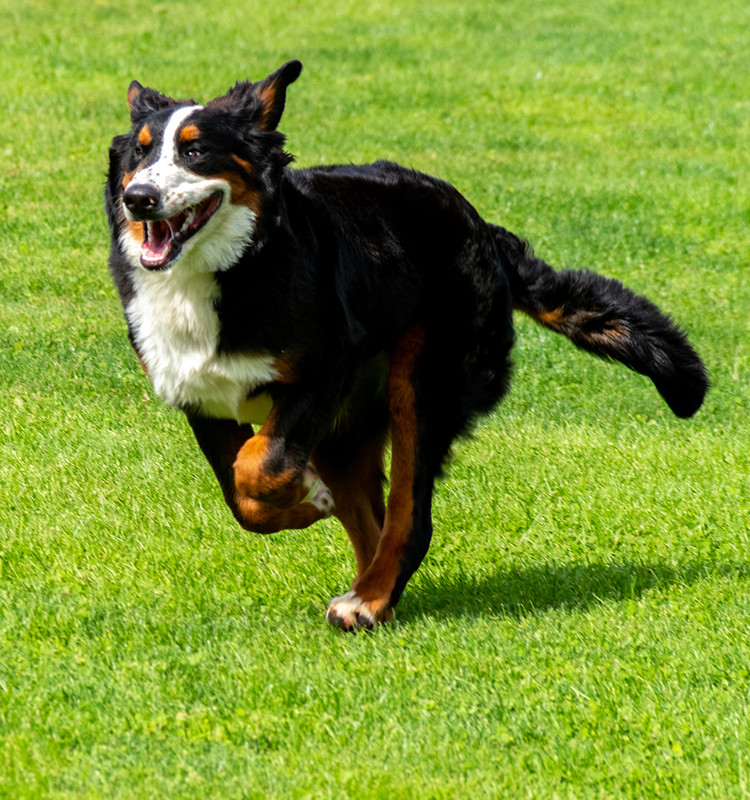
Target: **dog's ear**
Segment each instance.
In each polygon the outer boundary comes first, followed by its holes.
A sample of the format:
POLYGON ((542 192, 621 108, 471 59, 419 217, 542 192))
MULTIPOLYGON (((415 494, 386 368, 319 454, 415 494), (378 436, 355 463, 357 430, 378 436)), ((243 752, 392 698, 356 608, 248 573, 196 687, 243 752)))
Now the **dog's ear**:
POLYGON ((303 65, 298 61, 289 61, 278 70, 259 82, 239 81, 224 95, 213 99, 207 104, 207 108, 226 114, 231 119, 234 130, 239 132, 253 128, 265 132, 271 132, 276 130, 284 108, 287 88, 300 74, 303 65))
POLYGON ((263 80, 253 84, 253 90, 261 105, 261 116, 256 124, 262 129, 268 131, 275 130, 278 126, 285 104, 287 87, 298 78, 302 70, 302 63, 296 59, 286 63, 263 80))
POLYGON ((172 98, 168 97, 153 89, 145 88, 137 81, 133 80, 129 87, 127 95, 127 100, 130 111, 132 124, 134 124, 144 116, 152 112, 177 104, 177 101, 172 98))

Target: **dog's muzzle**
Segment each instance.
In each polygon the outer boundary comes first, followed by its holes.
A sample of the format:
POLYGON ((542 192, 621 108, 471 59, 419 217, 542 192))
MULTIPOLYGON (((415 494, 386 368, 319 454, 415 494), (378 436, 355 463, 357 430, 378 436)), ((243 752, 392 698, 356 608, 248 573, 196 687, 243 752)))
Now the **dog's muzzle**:
POLYGON ((193 205, 183 208, 170 216, 165 211, 162 195, 158 188, 148 183, 129 184, 123 193, 122 201, 131 222, 141 222, 143 226, 143 235, 140 260, 142 266, 149 270, 162 270, 168 267, 179 255, 184 244, 206 225, 223 202, 223 191, 214 192, 193 205))

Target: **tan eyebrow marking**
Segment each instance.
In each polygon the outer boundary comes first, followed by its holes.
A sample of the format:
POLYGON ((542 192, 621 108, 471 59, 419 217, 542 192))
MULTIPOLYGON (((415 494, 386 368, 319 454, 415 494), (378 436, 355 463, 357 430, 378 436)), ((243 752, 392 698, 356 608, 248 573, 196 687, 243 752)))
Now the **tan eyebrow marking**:
POLYGON ((185 142, 190 142, 195 141, 199 137, 200 133, 199 128, 195 125, 186 125, 180 132, 180 141, 185 142))
POLYGON ((152 135, 148 126, 149 125, 145 125, 139 133, 138 137, 138 141, 140 145, 145 147, 150 145, 152 141, 152 135))
POLYGON ((235 154, 232 155, 233 160, 246 172, 248 176, 253 176, 253 169, 250 163, 242 158, 235 154))

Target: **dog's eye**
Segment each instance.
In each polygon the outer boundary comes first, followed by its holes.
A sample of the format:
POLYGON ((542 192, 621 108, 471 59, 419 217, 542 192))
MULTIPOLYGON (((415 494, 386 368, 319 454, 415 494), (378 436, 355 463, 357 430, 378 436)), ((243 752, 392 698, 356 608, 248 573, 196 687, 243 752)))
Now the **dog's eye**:
POLYGON ((191 146, 185 153, 185 157, 188 159, 195 159, 199 157, 203 154, 203 151, 199 148, 195 146, 191 146))
POLYGON ((133 149, 133 153, 134 155, 137 159, 141 159, 144 155, 144 151, 143 147, 139 144, 138 145, 137 143, 133 149))

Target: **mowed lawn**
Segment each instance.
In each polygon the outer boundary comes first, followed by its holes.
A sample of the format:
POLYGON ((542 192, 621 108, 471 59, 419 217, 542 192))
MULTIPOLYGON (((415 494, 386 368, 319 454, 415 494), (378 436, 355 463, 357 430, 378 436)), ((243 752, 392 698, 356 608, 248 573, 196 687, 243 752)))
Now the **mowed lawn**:
POLYGON ((142 0, 0 0, 0 530, 0 798, 741 798, 750 795, 750 199, 750 8, 745 0, 645 1, 449 0, 146 2, 142 0), (695 419, 675 419, 646 379, 578 352, 569 343, 519 318, 515 382, 509 398, 461 444, 435 498, 433 547, 402 599, 395 623, 370 635, 343 635, 323 620, 328 599, 347 589, 355 566, 345 535, 336 522, 264 538, 239 531, 182 417, 155 398, 127 342, 121 310, 107 273, 108 235, 101 200, 109 139, 129 127, 125 95, 131 78, 173 95, 208 100, 243 77, 260 78, 290 58, 301 58, 306 70, 290 91, 282 127, 300 165, 389 158, 451 180, 487 218, 522 234, 553 265, 591 266, 650 296, 684 325, 709 366, 714 387, 695 419))

